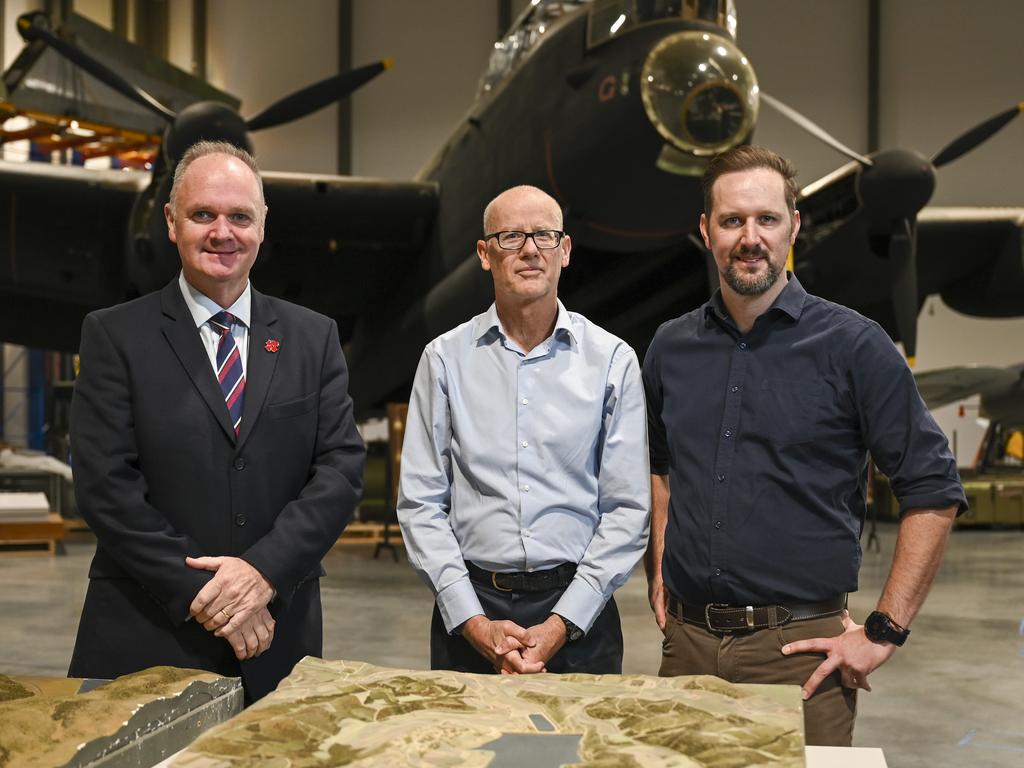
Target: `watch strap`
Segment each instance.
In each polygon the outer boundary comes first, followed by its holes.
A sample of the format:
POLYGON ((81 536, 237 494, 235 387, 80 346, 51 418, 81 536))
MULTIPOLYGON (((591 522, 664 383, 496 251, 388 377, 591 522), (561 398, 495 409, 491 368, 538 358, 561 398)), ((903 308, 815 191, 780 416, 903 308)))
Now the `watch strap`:
POLYGON ((584 636, 583 630, 566 618, 556 613, 555 615, 559 617, 565 625, 566 633, 566 642, 569 643, 577 641, 584 636))
POLYGON ((881 611, 876 610, 869 615, 865 622, 865 635, 874 642, 888 642, 901 647, 906 641, 911 631, 900 625, 889 615, 881 611))

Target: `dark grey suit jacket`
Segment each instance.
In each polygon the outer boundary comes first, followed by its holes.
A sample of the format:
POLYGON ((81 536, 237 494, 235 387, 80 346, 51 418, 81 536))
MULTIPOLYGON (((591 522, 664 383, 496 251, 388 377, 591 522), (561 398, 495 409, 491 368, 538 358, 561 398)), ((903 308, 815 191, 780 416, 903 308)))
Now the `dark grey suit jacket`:
POLYGON ((156 664, 195 667, 241 676, 251 699, 271 691, 302 656, 322 654, 322 618, 319 591, 320 562, 350 519, 360 496, 365 449, 354 424, 347 372, 335 323, 321 314, 253 291, 245 401, 240 434, 236 439, 211 363, 175 279, 164 289, 131 302, 91 313, 82 325, 81 372, 76 382, 71 414, 72 461, 78 507, 98 539, 70 672, 70 676, 110 678, 156 664), (270 608, 277 622, 272 647, 258 658, 238 664, 227 642, 187 619, 191 601, 213 574, 186 567, 185 556, 228 555, 244 558, 268 578, 278 593, 270 608))

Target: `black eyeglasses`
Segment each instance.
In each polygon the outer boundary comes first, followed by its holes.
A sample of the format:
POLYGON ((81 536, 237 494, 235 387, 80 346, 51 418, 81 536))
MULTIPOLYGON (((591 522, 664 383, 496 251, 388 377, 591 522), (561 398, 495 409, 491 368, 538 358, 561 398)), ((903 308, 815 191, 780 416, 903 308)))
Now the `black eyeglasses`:
POLYGON ((564 231, 551 229, 532 232, 512 231, 503 231, 484 235, 484 242, 495 237, 500 248, 512 251, 518 250, 525 245, 527 238, 532 238, 538 249, 551 249, 557 247, 565 234, 564 231))

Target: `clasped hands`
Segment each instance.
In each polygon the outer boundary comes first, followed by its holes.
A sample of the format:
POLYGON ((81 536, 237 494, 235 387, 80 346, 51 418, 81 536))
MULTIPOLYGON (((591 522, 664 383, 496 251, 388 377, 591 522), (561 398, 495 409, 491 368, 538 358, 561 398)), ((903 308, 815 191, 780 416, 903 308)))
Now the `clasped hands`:
POLYGON ((275 622, 266 607, 275 594, 272 585, 255 567, 239 557, 186 557, 186 565, 192 568, 214 572, 214 576, 197 594, 190 606, 190 616, 216 636, 224 638, 231 646, 238 660, 246 660, 258 656, 269 648, 273 639, 275 622))
POLYGON ((462 635, 500 674, 528 674, 546 672, 546 664, 562 647, 566 641, 565 623, 557 616, 552 615, 544 622, 525 629, 511 620, 490 620, 478 613, 462 625, 462 635))

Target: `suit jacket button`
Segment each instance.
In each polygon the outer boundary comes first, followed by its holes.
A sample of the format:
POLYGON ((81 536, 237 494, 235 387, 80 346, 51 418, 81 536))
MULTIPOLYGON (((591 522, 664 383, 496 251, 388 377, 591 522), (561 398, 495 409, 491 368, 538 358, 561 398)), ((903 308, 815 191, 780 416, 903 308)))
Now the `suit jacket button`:
POLYGON ((247 524, 247 519, 246 515, 242 514, 237 514, 235 517, 235 524, 239 527, 243 527, 247 524))
POLYGON ((234 464, 235 469, 240 471, 244 469, 246 464, 244 458, 239 457, 235 459, 234 464))

